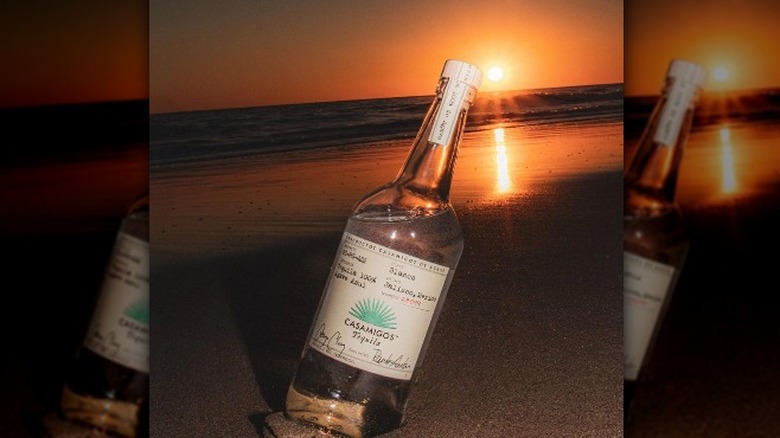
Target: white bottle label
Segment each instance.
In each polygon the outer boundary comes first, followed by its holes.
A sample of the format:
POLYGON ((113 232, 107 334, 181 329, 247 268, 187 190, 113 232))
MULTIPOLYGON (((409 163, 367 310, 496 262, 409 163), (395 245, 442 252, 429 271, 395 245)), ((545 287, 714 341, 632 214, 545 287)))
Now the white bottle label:
POLYGON ((391 378, 409 380, 414 370, 449 271, 448 267, 432 263, 365 240, 349 233, 344 233, 328 285, 315 322, 309 343, 310 347, 332 358, 360 369, 391 378))
POLYGON ((654 136, 654 142, 665 145, 675 145, 678 139, 685 114, 694 95, 696 86, 690 82, 677 79, 672 85, 668 95, 667 101, 661 112, 659 123, 654 136))
POLYGON ((104 277, 99 298, 83 345, 95 353, 112 361, 141 372, 149 372, 149 243, 121 232, 119 232, 104 277))
POLYGON ((429 137, 429 141, 441 145, 445 145, 449 143, 451 137, 455 131, 458 117, 461 110, 468 108, 475 97, 476 93, 476 88, 470 85, 479 73, 476 67, 462 63, 457 65, 457 71, 453 72, 444 72, 449 79, 444 91, 441 105, 434 119, 433 128, 429 137))
POLYGON ((624 252, 624 379, 636 381, 661 311, 675 272, 675 267, 647 259, 628 252, 624 252))

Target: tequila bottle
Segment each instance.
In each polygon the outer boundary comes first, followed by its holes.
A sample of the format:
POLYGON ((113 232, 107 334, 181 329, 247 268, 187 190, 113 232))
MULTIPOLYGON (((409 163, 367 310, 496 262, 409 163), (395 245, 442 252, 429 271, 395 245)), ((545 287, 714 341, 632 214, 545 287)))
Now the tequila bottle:
POLYGON ((404 422, 404 412, 416 370, 420 367, 463 249, 464 238, 457 216, 448 200, 458 148, 463 134, 468 112, 481 81, 481 72, 474 66, 458 60, 446 60, 434 97, 403 166, 393 181, 367 194, 355 206, 348 220, 304 348, 286 398, 285 416, 330 432, 351 437, 369 437, 399 428, 404 422))
POLYGON ((707 75, 702 67, 685 60, 675 59, 670 62, 661 95, 653 110, 633 156, 624 174, 624 416, 628 419, 635 389, 642 376, 642 369, 650 352, 684 264, 689 246, 688 233, 683 215, 675 198, 677 182, 684 150, 693 122, 693 116, 707 75))
POLYGON ((110 436, 133 438, 138 435, 142 407, 148 400, 149 380, 149 208, 148 194, 136 200, 122 220, 106 267, 100 291, 87 332, 72 364, 61 394, 59 410, 64 419, 98 430, 110 436))

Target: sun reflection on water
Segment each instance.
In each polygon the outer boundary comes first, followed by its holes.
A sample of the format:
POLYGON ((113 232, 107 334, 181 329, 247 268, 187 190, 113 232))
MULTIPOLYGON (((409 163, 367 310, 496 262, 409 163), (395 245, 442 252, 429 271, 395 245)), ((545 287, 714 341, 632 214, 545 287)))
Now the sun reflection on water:
POLYGON ((680 202, 687 205, 697 205, 730 203, 737 199, 745 199, 765 195, 768 188, 776 185, 780 174, 780 155, 777 148, 777 138, 780 128, 777 124, 757 124, 751 121, 730 120, 702 128, 691 134, 680 171, 680 178, 678 186, 678 197, 680 202))
POLYGON ((721 190, 723 194, 728 195, 735 193, 737 190, 737 186, 734 165, 733 149, 731 142, 731 132, 729 126, 724 126, 720 128, 721 151, 722 167, 722 179, 721 190))
POLYGON ((496 191, 501 194, 510 192, 512 188, 508 167, 508 161, 507 150, 505 142, 505 135, 504 128, 493 128, 496 147, 497 180, 496 191))

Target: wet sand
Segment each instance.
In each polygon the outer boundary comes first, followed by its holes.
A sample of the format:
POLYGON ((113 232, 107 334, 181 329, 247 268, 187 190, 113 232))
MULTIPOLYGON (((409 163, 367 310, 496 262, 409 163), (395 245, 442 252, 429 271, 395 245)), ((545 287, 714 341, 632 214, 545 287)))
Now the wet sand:
POLYGON ((0 212, 0 236, 11 239, 31 236, 68 235, 97 232, 114 232, 117 226, 117 218, 121 218, 136 197, 140 196, 148 186, 148 153, 145 143, 112 151, 80 152, 72 157, 0 170, 0 198, 6 206, 0 212))
MULTIPOLYGON (((176 258, 226 254, 251 250, 295 236, 340 232, 354 203, 368 191, 393 179, 403 164, 411 141, 404 140, 353 147, 271 154, 231 160, 216 160, 192 166, 158 168, 152 161, 151 197, 156 209, 152 212, 152 232, 159 261, 168 253, 176 258)), ((450 199, 457 211, 481 205, 501 204, 544 193, 546 182, 622 168, 622 128, 619 123, 562 128, 552 125, 546 130, 540 127, 526 129, 504 128, 499 136, 496 129, 468 133, 460 150, 450 199)))
MULTIPOLYGON (((502 140, 494 130, 470 134, 461 146, 451 198, 466 235, 466 247, 426 357, 410 398, 405 427, 384 436, 411 437, 454 436, 622 436, 622 125, 618 124, 546 131, 506 128, 502 140)), ((368 190, 393 178, 404 160, 409 142, 368 149, 344 149, 268 156, 249 162, 221 162, 202 168, 152 172, 152 307, 156 334, 152 343, 152 435, 171 437, 210 436, 259 437, 270 424, 278 436, 311 436, 282 419, 283 400, 352 203, 368 190)))

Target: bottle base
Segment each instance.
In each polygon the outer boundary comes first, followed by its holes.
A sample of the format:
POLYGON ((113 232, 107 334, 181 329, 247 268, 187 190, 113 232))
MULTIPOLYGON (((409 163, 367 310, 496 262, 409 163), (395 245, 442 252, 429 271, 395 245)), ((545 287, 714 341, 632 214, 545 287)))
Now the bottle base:
POLYGON ((136 430, 138 425, 139 405, 130 402, 118 400, 102 399, 79 394, 65 387, 62 393, 60 404, 60 411, 63 418, 69 421, 87 426, 105 432, 114 436, 133 438, 137 436, 136 430))
POLYGON ((366 406, 361 404, 344 400, 325 399, 314 396, 309 396, 297 391, 291 386, 288 390, 286 401, 285 416, 290 419, 316 427, 323 431, 345 437, 356 438, 365 438, 369 435, 364 434, 365 424, 365 416, 366 406))

